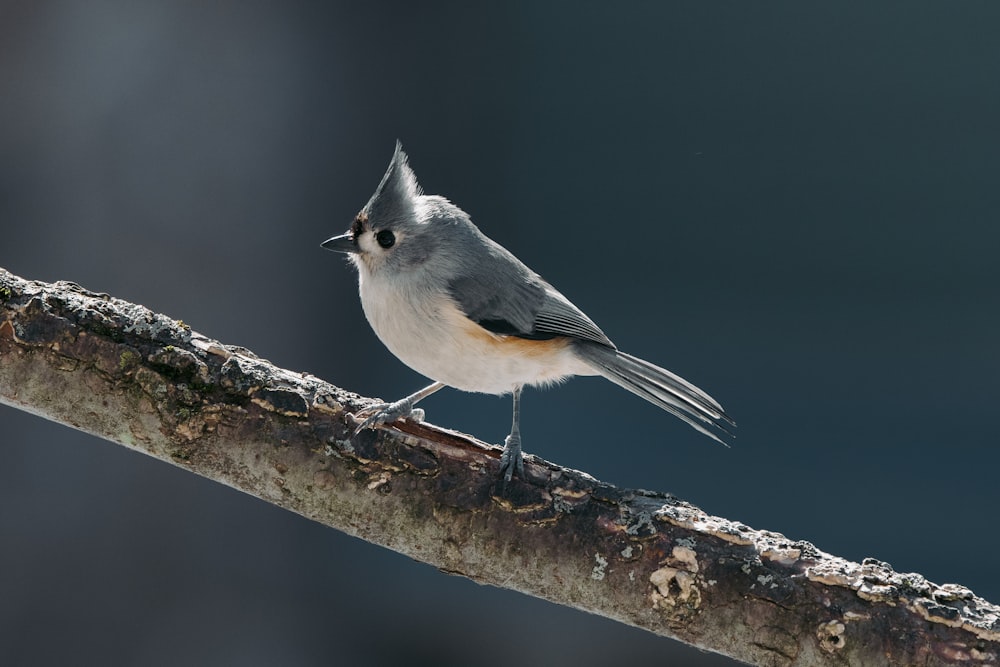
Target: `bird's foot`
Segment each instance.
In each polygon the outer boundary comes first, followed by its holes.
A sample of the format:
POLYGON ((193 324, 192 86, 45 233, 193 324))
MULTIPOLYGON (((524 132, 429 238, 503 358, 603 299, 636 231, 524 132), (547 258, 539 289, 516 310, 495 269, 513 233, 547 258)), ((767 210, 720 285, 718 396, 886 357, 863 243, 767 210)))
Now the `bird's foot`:
POLYGON ((505 484, 511 481, 513 474, 516 472, 518 476, 524 477, 524 467, 520 436, 516 433, 511 433, 505 440, 505 445, 500 460, 500 471, 505 484))
POLYGON ((403 418, 419 422, 424 420, 425 413, 423 409, 413 407, 413 401, 408 397, 392 403, 380 403, 365 410, 365 412, 374 411, 374 413, 359 424, 354 431, 355 436, 367 427, 373 429, 382 424, 393 422, 403 418))

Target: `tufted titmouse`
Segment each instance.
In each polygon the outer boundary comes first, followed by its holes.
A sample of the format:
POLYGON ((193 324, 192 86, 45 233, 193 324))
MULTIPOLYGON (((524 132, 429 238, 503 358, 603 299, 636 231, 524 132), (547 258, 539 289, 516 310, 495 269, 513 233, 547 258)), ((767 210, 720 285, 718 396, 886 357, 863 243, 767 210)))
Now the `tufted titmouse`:
POLYGON ((367 319, 382 342, 405 364, 436 382, 397 402, 380 404, 356 431, 421 413, 414 404, 447 385, 464 391, 513 395, 513 425, 501 458, 501 474, 509 481, 513 473, 523 474, 519 416, 521 390, 524 385, 546 385, 574 375, 600 375, 671 413, 707 436, 722 442, 709 426, 729 435, 723 424, 735 425, 718 403, 704 392, 673 373, 618 350, 596 324, 553 287, 497 243, 485 236, 462 210, 443 197, 423 195, 398 141, 393 158, 374 195, 355 218, 348 233, 325 240, 322 247, 347 254, 358 270, 360 299, 367 319))

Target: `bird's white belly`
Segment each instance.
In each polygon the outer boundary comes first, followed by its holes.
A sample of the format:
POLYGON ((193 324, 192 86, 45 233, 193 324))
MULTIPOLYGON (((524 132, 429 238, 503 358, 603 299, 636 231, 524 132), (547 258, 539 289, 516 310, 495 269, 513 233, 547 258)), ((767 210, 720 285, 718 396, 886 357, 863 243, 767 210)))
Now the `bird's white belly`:
POLYGON ((406 288, 380 289, 364 279, 360 287, 363 309, 370 324, 380 339, 393 354, 414 370, 434 380, 465 391, 501 394, 509 392, 519 385, 552 383, 571 375, 593 375, 594 371, 578 359, 568 339, 537 341, 493 334, 466 318, 453 302, 445 298, 428 299, 423 295, 414 294, 406 288))

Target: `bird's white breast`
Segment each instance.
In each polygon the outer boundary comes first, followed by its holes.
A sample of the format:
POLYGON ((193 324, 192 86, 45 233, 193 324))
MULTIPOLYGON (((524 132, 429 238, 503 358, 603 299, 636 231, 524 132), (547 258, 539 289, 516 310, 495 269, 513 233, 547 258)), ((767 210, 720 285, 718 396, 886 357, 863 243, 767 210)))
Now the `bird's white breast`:
POLYGON ((393 354, 411 368, 432 379, 466 391, 500 394, 512 391, 518 385, 551 383, 572 375, 592 375, 595 371, 578 360, 568 339, 537 341, 493 334, 467 318, 450 298, 443 294, 414 288, 410 282, 382 280, 362 270, 359 287, 363 309, 370 324, 380 339, 393 354))

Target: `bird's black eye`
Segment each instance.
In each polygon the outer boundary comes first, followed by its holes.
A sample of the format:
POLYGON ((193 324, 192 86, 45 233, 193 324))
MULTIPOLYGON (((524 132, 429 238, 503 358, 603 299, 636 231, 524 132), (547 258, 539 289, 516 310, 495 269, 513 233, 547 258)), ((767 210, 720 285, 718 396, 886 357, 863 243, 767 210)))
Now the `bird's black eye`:
POLYGON ((396 240, 394 234, 388 230, 380 230, 375 236, 376 240, 381 247, 388 249, 394 245, 396 240))

